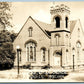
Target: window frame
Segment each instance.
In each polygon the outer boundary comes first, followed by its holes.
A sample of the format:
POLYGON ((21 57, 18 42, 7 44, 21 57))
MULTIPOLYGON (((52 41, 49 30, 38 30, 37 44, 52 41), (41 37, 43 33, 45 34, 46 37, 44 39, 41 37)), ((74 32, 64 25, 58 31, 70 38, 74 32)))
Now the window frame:
POLYGON ((41 49, 41 61, 44 62, 46 61, 46 48, 44 47, 42 48, 41 49))
POLYGON ((56 24, 56 28, 60 28, 60 20, 61 20, 59 16, 56 16, 55 18, 56 24))
POLYGON ((33 29, 34 28, 30 27, 28 28, 29 36, 30 37, 32 37, 32 33, 33 29))
POLYGON ((60 34, 55 34, 56 44, 56 46, 59 46, 59 42, 60 34))
POLYGON ((65 17, 65 27, 68 28, 68 17, 65 17))
POLYGON ((28 42, 26 45, 26 49, 27 61, 30 62, 36 62, 36 44, 33 42, 28 42), (32 54, 32 58, 31 60, 31 56, 32 54), (31 49, 32 49, 32 50, 31 51, 31 49), (31 54, 31 52, 32 52, 32 53, 31 54))

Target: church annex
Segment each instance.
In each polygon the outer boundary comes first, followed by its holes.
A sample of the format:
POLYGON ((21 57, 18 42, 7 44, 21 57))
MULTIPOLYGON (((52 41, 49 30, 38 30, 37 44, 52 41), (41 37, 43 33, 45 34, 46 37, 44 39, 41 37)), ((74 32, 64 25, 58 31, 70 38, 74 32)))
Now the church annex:
MULTIPOLYGON (((63 4, 53 7, 53 5, 50 10, 51 16, 51 24, 47 24, 32 18, 30 15, 26 22, 23 26, 18 34, 18 35, 13 44, 14 46, 15 52, 16 50, 16 46, 19 45, 22 51, 21 52, 20 60, 20 65, 23 65, 27 63, 31 63, 31 66, 36 67, 41 67, 48 64, 52 67, 64 67, 68 68, 72 67, 73 63, 73 54, 74 56, 74 63, 75 67, 82 66, 84 66, 84 34, 83 30, 81 26, 80 20, 76 20, 72 21, 69 20, 70 11, 69 7, 68 7, 63 4), (73 52, 73 48, 74 50, 76 52, 73 52)), ((16 56, 15 65, 17 65, 17 53, 16 56)))

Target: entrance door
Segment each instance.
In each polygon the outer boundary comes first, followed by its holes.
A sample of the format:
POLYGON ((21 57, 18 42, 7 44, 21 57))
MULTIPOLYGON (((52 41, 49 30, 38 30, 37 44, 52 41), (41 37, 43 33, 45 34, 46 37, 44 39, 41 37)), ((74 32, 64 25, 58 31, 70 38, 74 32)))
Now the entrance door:
POLYGON ((60 66, 61 65, 60 55, 57 55, 57 54, 54 56, 54 66, 60 66), (56 55, 57 55, 57 56, 56 55))

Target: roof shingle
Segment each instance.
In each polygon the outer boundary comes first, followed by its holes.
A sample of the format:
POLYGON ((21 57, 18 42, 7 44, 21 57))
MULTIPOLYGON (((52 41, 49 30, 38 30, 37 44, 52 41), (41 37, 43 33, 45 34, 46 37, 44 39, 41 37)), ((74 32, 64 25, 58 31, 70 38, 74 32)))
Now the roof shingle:
MULTIPOLYGON (((37 20, 35 19, 34 19, 39 26, 45 31, 45 30, 49 31, 52 30, 52 25, 50 24, 45 23, 37 20)), ((78 20, 72 20, 74 21, 70 21, 70 32, 72 33, 73 30, 77 21, 78 20)))

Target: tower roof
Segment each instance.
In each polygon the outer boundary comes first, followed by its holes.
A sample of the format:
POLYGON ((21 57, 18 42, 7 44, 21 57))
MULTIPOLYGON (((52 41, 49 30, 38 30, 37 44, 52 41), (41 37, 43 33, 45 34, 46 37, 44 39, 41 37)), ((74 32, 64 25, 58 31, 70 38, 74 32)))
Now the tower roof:
POLYGON ((67 6, 63 4, 60 5, 52 6, 51 5, 50 13, 53 14, 51 13, 61 12, 65 12, 70 13, 70 8, 67 6))

